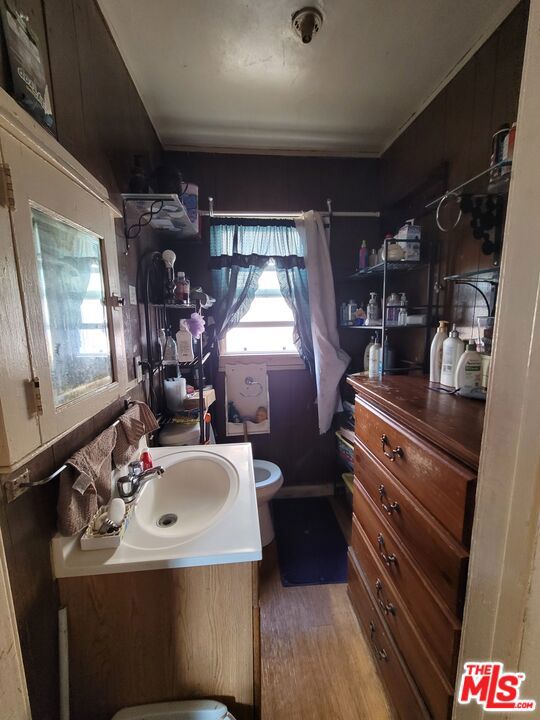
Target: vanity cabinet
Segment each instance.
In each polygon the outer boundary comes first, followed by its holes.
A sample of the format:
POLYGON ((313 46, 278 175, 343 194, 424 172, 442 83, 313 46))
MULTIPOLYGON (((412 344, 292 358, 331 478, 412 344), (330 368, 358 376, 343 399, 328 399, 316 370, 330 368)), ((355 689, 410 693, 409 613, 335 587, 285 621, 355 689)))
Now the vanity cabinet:
POLYGON ((380 381, 371 381, 362 376, 351 376, 348 381, 356 391, 353 514, 352 542, 349 551, 349 595, 371 647, 399 719, 430 717, 436 720, 447 720, 451 715, 456 677, 479 452, 483 425, 483 404, 478 401, 442 394, 430 389, 424 377, 386 376, 380 381))
POLYGON ((59 579, 60 601, 67 608, 69 633, 71 715, 78 720, 109 720, 122 707, 155 702, 195 698, 213 698, 222 701, 238 720, 253 720, 258 714, 260 676, 258 582, 257 563, 247 562, 188 568, 166 569, 59 579))
POLYGON ((119 215, 109 202, 107 191, 74 160, 43 128, 38 125, 0 89, 0 255, 1 259, 0 286, 2 300, 0 312, 0 467, 6 472, 20 464, 45 445, 90 417, 126 392, 127 379, 122 310, 117 301, 120 291, 114 218, 119 215))

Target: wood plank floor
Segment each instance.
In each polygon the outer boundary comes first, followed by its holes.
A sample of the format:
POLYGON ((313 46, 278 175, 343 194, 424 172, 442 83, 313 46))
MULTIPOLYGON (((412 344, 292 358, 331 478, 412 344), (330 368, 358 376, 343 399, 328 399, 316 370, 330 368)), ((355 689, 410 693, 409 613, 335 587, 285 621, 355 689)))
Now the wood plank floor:
POLYGON ((392 715, 373 661, 347 596, 346 584, 283 588, 280 580, 275 543, 265 548, 261 571, 260 597, 261 613, 262 702, 262 720, 390 720, 392 715))

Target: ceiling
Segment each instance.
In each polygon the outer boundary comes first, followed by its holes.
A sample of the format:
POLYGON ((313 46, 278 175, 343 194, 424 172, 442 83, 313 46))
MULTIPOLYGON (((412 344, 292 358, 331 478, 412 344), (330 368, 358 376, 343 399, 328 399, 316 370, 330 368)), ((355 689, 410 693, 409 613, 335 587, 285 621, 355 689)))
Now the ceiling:
POLYGON ((166 149, 185 148, 260 150, 345 154, 380 153, 474 51, 493 31, 515 5, 517 0, 329 0, 317 3, 324 16, 323 28, 310 44, 304 46, 291 30, 291 13, 304 5, 293 0, 97 0, 162 143, 166 149))

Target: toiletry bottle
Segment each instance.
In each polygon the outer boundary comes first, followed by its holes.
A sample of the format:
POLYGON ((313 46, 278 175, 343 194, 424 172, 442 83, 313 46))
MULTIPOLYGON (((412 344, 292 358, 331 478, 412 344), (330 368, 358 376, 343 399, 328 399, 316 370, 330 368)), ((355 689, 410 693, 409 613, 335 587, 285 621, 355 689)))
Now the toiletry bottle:
POLYGON ((373 248, 370 253, 369 256, 369 262, 368 260, 369 267, 372 267, 377 264, 377 251, 373 248))
POLYGON ((365 324, 366 316, 366 312, 364 308, 362 303, 360 303, 357 308, 355 315, 355 323, 353 323, 357 326, 361 326, 365 324))
POLYGON ((457 365, 460 358, 464 351, 464 345, 456 329, 454 324, 450 333, 443 343, 443 347, 441 373, 440 383, 447 387, 455 389, 455 378, 457 365))
POLYGON ((388 325, 398 325, 398 320, 400 305, 400 297, 396 292, 392 292, 387 298, 386 303, 386 319, 388 325))
POLYGON ((364 354, 363 364, 363 368, 366 373, 369 369, 369 360, 370 350, 373 344, 375 339, 374 336, 371 336, 370 341, 366 347, 364 354))
POLYGON ((459 359, 456 370, 454 383, 456 388, 477 388, 482 386, 482 355, 477 351, 475 342, 471 339, 467 345, 465 350, 459 359))
POLYGON ((190 286, 190 281, 186 277, 184 272, 180 271, 177 274, 176 282, 174 291, 175 301, 180 304, 189 304, 190 286))
POLYGON ((368 251, 365 239, 364 241, 363 239, 359 253, 359 269, 361 270, 365 269, 368 265, 368 251))
POLYGON ((178 360, 177 346, 175 340, 168 333, 166 341, 164 352, 163 362, 166 364, 177 364, 178 360))
POLYGON ((351 299, 349 302, 348 307, 347 324, 350 325, 354 325, 354 322, 357 309, 357 304, 355 300, 351 299))
POLYGON ((164 357, 164 353, 166 344, 167 336, 166 338, 165 328, 160 328, 158 334, 158 341, 160 348, 160 360, 162 361, 164 357))
POLYGON ((396 367, 395 354, 394 348, 390 344, 387 332, 385 336, 382 353, 384 360, 384 367, 386 370, 391 369, 396 367))
POLYGON ((348 323, 348 307, 346 302, 343 302, 340 307, 340 325, 345 327, 348 323))
POLYGON ((190 362, 194 360, 194 355, 192 337, 191 333, 187 329, 180 320, 179 329, 176 334, 176 341, 178 349, 178 355, 180 362, 190 362))
POLYGON ((447 321, 440 321, 439 326, 432 340, 430 354, 430 382, 439 383, 441 380, 442 356, 444 340, 448 337, 447 328, 447 321))
POLYGON ((378 335, 376 332, 374 342, 370 349, 369 358, 369 364, 368 375, 369 379, 377 379, 380 377, 381 365, 381 346, 379 340, 378 335))
POLYGON ((153 467, 153 461, 150 452, 146 446, 142 451, 139 459, 143 466, 143 470, 147 470, 153 467))
POLYGON ((408 303, 407 298, 405 293, 401 293, 400 300, 400 306, 399 310, 397 323, 399 326, 403 326, 407 325, 407 307, 408 303))
POLYGON ((376 292, 370 292, 370 299, 367 308, 367 312, 366 325, 377 325, 380 321, 380 309, 378 300, 376 292))

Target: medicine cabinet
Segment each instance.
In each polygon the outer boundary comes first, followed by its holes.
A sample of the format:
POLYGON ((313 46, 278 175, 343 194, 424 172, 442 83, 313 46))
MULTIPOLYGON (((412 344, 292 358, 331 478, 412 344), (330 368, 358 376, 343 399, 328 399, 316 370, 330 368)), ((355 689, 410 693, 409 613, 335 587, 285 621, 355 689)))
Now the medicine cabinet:
POLYGON ((0 315, 0 465, 5 472, 33 455, 36 451, 97 413, 126 392, 127 376, 114 218, 119 215, 108 201, 107 191, 79 165, 45 130, 33 123, 5 94, 0 94, 0 147, 2 158, 2 183, 0 221, 2 263, 0 285, 2 296, 0 315))

